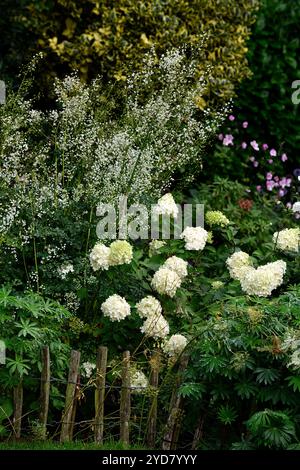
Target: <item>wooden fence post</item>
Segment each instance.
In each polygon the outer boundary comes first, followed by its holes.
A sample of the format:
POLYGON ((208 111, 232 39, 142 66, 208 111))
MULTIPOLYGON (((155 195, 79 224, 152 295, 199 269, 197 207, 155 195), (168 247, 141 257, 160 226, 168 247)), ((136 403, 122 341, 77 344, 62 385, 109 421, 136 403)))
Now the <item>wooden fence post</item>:
POLYGON ((153 397, 151 403, 148 421, 147 440, 147 444, 150 449, 155 447, 156 432, 157 420, 157 409, 158 395, 157 397, 158 389, 159 376, 160 360, 161 360, 160 353, 155 350, 150 361, 151 370, 150 379, 150 385, 152 388, 153 393, 153 397))
POLYGON ((101 444, 103 443, 104 421, 104 411, 105 389, 106 379, 107 357, 108 351, 107 347, 99 347, 97 356, 96 367, 96 379, 95 402, 95 432, 94 434, 95 442, 101 444))
POLYGON ((15 438, 19 439, 21 435, 22 410, 23 406, 23 386, 21 377, 20 376, 18 385, 14 388, 13 392, 14 410, 13 421, 15 436, 15 438))
POLYGON ((40 408, 39 421, 41 425, 42 429, 42 439, 46 439, 47 433, 47 422, 49 406, 50 384, 50 355, 49 348, 50 347, 46 346, 42 348, 41 354, 42 366, 41 377, 40 400, 40 408))
POLYGON ((60 439, 61 442, 66 442, 71 440, 72 436, 72 429, 73 427, 72 422, 72 418, 75 419, 73 411, 76 394, 77 381, 79 372, 80 358, 80 352, 73 350, 72 349, 69 369, 68 382, 66 390, 65 408, 62 417, 62 423, 60 439))
POLYGON ((126 350, 123 354, 122 375, 121 401, 120 404, 120 439, 125 445, 129 445, 129 429, 131 409, 131 401, 130 378, 130 352, 126 350))
POLYGON ((170 450, 176 449, 176 446, 179 434, 180 428, 180 423, 182 415, 182 397, 178 395, 178 390, 182 382, 182 377, 183 373, 187 367, 188 361, 188 356, 185 354, 183 354, 180 361, 177 378, 175 384, 170 404, 170 413, 168 418, 163 440, 162 446, 162 450, 170 450))

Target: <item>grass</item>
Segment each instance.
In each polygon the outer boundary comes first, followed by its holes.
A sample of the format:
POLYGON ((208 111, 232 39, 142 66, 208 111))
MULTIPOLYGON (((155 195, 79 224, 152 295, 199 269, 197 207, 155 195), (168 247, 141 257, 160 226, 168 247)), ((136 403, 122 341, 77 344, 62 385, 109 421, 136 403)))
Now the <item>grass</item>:
POLYGON ((61 443, 53 441, 47 441, 43 442, 39 441, 8 441, 4 442, 0 442, 0 451, 5 450, 63 450, 129 450, 142 450, 144 447, 135 445, 131 446, 124 446, 124 444, 120 442, 107 442, 100 446, 94 443, 87 443, 78 441, 61 444, 61 443))

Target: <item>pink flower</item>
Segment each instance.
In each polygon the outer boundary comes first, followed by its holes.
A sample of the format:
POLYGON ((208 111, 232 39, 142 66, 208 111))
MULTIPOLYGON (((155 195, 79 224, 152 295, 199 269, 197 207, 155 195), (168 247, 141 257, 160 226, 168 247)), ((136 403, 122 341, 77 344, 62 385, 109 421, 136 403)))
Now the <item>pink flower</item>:
POLYGON ((259 163, 258 161, 254 161, 253 164, 254 167, 258 167, 259 163))
POLYGON ((229 134, 226 134, 223 140, 223 145, 226 146, 233 145, 233 139, 234 139, 233 135, 229 134))
POLYGON ((284 154, 286 153, 282 154, 281 158, 282 162, 284 162, 288 160, 288 158, 286 154, 284 154))
POLYGON ((272 172, 268 172, 266 175, 266 179, 268 180, 272 180, 273 175, 272 172))
POLYGON ((274 179, 274 181, 278 182, 279 181, 279 177, 277 176, 275 176, 274 179))
POLYGON ((272 158, 271 160, 270 158, 268 161, 269 164, 272 164, 273 162, 272 158))
POLYGON ((222 133, 218 135, 218 139, 222 141, 224 139, 224 135, 222 133))
POLYGON ((235 116, 233 115, 229 115, 229 119, 230 121, 234 121, 235 120, 235 116))
POLYGON ((266 182, 266 187, 268 191, 272 191, 274 187, 275 184, 274 181, 271 180, 266 182))
POLYGON ((268 144, 263 144, 262 147, 265 152, 268 148, 268 144))
POLYGON ((295 216, 296 219, 299 219, 300 217, 300 213, 296 213, 295 216))
POLYGON ((246 120, 245 122, 243 122, 242 126, 244 127, 242 128, 247 128, 248 127, 248 123, 246 120))
POLYGON ((250 142, 250 144, 255 151, 259 151, 259 147, 256 141, 254 140, 250 142))
POLYGON ((292 208, 292 203, 290 202, 289 201, 286 205, 287 208, 290 209, 292 208))
POLYGON ((256 189, 259 193, 262 189, 262 186, 261 185, 257 185, 259 186, 256 186, 256 189))
POLYGON ((275 149, 271 149, 270 152, 270 156, 272 157, 276 157, 277 155, 277 153, 275 149))
POLYGON ((245 149, 247 148, 247 143, 245 142, 244 141, 241 145, 242 148, 245 149))
POLYGON ((280 189, 278 193, 279 198, 280 197, 283 197, 285 195, 285 191, 282 189, 280 189))

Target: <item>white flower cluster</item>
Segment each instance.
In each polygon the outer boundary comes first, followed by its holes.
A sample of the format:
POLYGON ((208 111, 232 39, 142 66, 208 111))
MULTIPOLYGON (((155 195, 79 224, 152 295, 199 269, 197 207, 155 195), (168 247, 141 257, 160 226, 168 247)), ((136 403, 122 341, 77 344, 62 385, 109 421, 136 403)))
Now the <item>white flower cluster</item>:
POLYGON ((294 252, 298 252, 299 251, 300 239, 300 230, 299 228, 295 228, 293 229, 284 229, 280 231, 273 234, 273 241, 275 244, 276 248, 277 248, 282 251, 294 252))
POLYGON ((164 315, 149 315, 151 316, 147 317, 143 324, 141 328, 140 328, 142 333, 144 333, 146 337, 152 337, 155 339, 165 338, 169 333, 169 325, 167 321, 163 316, 164 315))
POLYGON ((130 372, 130 385, 132 393, 140 394, 138 393, 144 393, 147 388, 148 388, 149 384, 148 380, 145 374, 141 371, 136 369, 132 369, 130 372))
POLYGON ((178 288, 181 286, 182 281, 188 274, 187 267, 188 263, 180 258, 175 256, 171 256, 173 257, 168 258, 165 262, 154 275, 151 284, 154 290, 156 290, 159 294, 174 297, 178 288))
POLYGON ((84 362, 82 365, 83 373, 85 377, 90 378, 94 370, 95 368, 96 370, 96 364, 89 362, 84 362))
POLYGON ((173 256, 169 258, 168 258, 163 265, 165 267, 170 270, 175 272, 182 281, 188 274, 187 267, 188 267, 188 263, 179 257, 173 256))
POLYGON ((230 224, 230 222, 228 218, 220 211, 208 211, 205 216, 206 223, 211 226, 215 226, 213 225, 224 227, 230 224))
POLYGON ((185 240, 185 246, 186 250, 193 250, 198 251, 203 250, 206 244, 208 237, 208 232, 204 229, 201 227, 187 227, 182 233, 180 237, 185 240))
POLYGON ((175 218, 178 216, 179 210, 171 193, 167 193, 159 199, 157 204, 156 205, 153 210, 156 214, 162 215, 166 215, 171 216, 175 218))
POLYGON ((138 312, 140 317, 142 318, 146 318, 150 316, 156 315, 157 316, 161 314, 162 312, 162 307, 160 303, 155 297, 151 296, 147 296, 141 300, 136 306, 138 312))
POLYGON ((273 290, 274 290, 282 284, 284 275, 286 270, 286 264, 284 261, 280 260, 255 268, 250 263, 250 258, 248 254, 243 252, 237 252, 227 259, 227 265, 229 269, 231 277, 240 281, 242 290, 249 295, 255 295, 263 297, 270 296, 273 290))
POLYGON ((169 327, 168 323, 162 314, 162 307, 159 301, 152 296, 145 296, 136 306, 138 312, 140 317, 145 319, 145 320, 141 328, 142 333, 143 333, 148 337, 152 337, 156 339, 161 338, 165 338, 169 333, 169 327))
POLYGON ((111 296, 101 305, 101 309, 105 317, 109 317, 111 321, 120 321, 124 319, 130 315, 131 311, 130 306, 124 298, 116 294, 111 296))
POLYGON ((300 212, 300 201, 298 201, 294 203, 292 207, 292 211, 295 213, 296 213, 300 212))
POLYGON ((237 251, 227 259, 226 263, 229 269, 230 275, 233 279, 237 280, 241 279, 245 270, 245 268, 247 268, 251 265, 251 261, 250 256, 246 253, 242 251, 237 251))
POLYGON ((90 254, 90 262, 94 271, 100 270, 98 269, 107 270, 111 266, 121 265, 124 264, 128 264, 132 261, 133 253, 132 247, 127 241, 123 240, 116 240, 108 247, 101 243, 97 243, 92 250, 90 254))
POLYGON ((161 248, 166 245, 166 242, 161 240, 159 240, 153 239, 149 244, 149 256, 152 256, 156 254, 160 249, 161 248))
POLYGON ((72 272, 74 272, 74 266, 70 263, 66 263, 64 264, 57 269, 58 273, 61 278, 61 279, 65 279, 68 274, 72 272))
POLYGON ((154 290, 155 290, 162 295, 166 295, 170 297, 174 297, 178 288, 181 286, 181 279, 175 271, 171 270, 166 267, 162 266, 154 275, 151 284, 154 290))
POLYGON ((186 347, 187 343, 187 338, 184 336, 180 334, 173 334, 165 343, 163 347, 164 352, 170 356, 173 357, 179 356, 183 351, 186 347))

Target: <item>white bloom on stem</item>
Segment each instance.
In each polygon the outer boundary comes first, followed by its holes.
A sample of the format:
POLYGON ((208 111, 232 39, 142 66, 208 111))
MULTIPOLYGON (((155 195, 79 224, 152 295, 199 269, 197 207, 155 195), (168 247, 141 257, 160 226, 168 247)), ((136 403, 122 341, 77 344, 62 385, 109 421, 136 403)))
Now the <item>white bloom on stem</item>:
POLYGON ((110 244, 109 262, 111 266, 126 264, 129 264, 132 260, 133 255, 133 251, 132 247, 127 241, 123 240, 117 240, 113 242, 110 244))
POLYGON ((208 232, 204 229, 201 227, 187 227, 182 233, 180 237, 181 238, 185 240, 185 246, 186 250, 197 250, 195 251, 203 250, 206 244, 208 237, 208 232))
POLYGON ((154 212, 157 213, 155 214, 172 216, 175 218, 178 216, 179 210, 171 193, 167 193, 159 199, 157 203, 154 208, 154 212))
POLYGON ((158 252, 166 243, 165 241, 153 239, 149 244, 149 256, 152 256, 158 252))
POLYGON ((147 296, 141 300, 136 306, 138 312, 140 317, 142 318, 146 318, 152 315, 160 315, 162 312, 162 307, 160 303, 155 297, 151 296, 147 296))
POLYGON ((87 362, 82 363, 83 373, 85 376, 85 377, 90 378, 92 374, 94 369, 96 369, 96 364, 87 361, 87 362))
POLYGON ((139 370, 134 369, 130 371, 130 385, 132 393, 136 393, 137 394, 142 393, 148 388, 149 384, 148 380, 146 376, 143 372, 139 370))
POLYGON ((185 348, 187 344, 187 338, 184 336, 180 334, 173 334, 166 342, 163 347, 164 352, 170 356, 179 356, 185 348))
POLYGON ((188 263, 184 260, 178 257, 174 256, 168 258, 164 264, 162 266, 173 271, 179 276, 181 280, 185 278, 188 274, 187 267, 188 267, 188 263))
POLYGON ((107 299, 101 306, 101 309, 105 317, 109 317, 111 321, 119 321, 124 319, 130 315, 130 306, 124 298, 116 294, 114 294, 107 299))
POLYGON ((144 333, 146 337, 153 337, 154 339, 165 338, 169 333, 169 325, 166 319, 161 315, 150 315, 144 322, 141 328, 140 328, 142 333, 144 333))
POLYGON ((280 260, 261 266, 256 269, 252 267, 248 267, 244 272, 243 277, 240 279, 242 290, 249 295, 256 295, 262 297, 266 297, 271 295, 273 290, 274 290, 282 284, 284 275, 286 270, 286 264, 283 260, 280 260))
POLYGON ((291 229, 284 229, 280 231, 273 234, 273 241, 275 244, 276 248, 277 248, 282 251, 298 252, 299 250, 300 236, 300 229, 298 228, 295 228, 291 229))
POLYGON ((106 270, 108 269, 110 265, 109 258, 110 254, 110 250, 108 247, 101 243, 97 243, 92 250, 90 254, 90 262, 93 269, 95 271, 100 270, 98 269, 106 270))
POLYGON ((178 288, 179 288, 181 284, 181 280, 177 273, 169 269, 162 266, 154 275, 151 284, 154 290, 156 290, 159 294, 166 295, 171 296, 169 297, 174 297, 178 288))
POLYGON ((246 266, 247 268, 252 265, 251 264, 250 256, 246 253, 242 251, 237 251, 226 260, 226 263, 228 267, 230 274, 230 275, 233 279, 240 280, 243 276, 246 266))
POLYGON ((292 211, 295 213, 300 212, 300 201, 298 201, 294 203, 292 207, 292 211))

